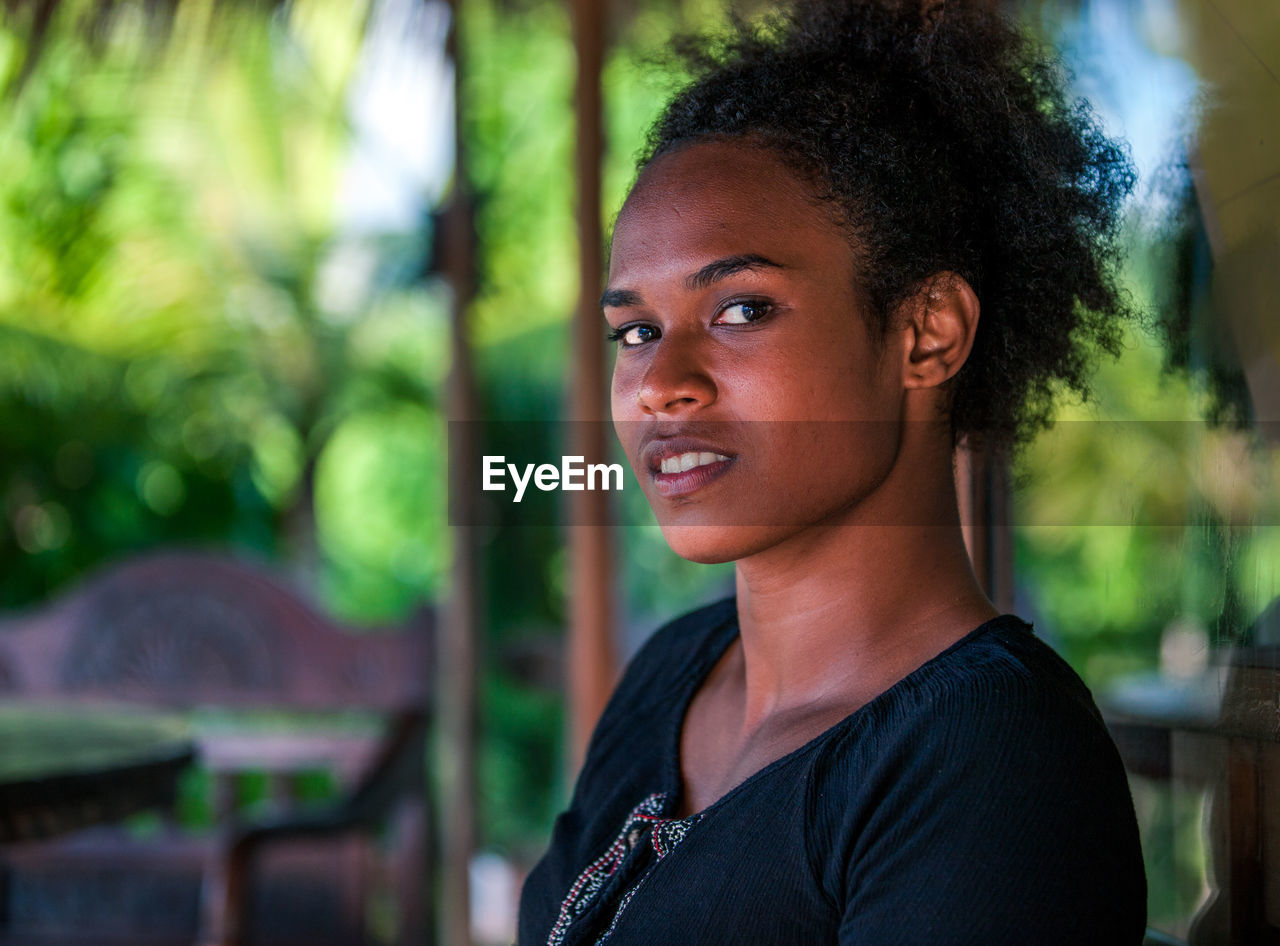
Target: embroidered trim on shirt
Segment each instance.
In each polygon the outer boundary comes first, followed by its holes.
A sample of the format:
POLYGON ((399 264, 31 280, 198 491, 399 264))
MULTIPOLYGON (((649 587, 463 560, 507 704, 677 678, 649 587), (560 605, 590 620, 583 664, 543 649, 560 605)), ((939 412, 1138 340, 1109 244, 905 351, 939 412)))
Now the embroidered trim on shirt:
MULTIPOLYGON (((579 875, 563 901, 557 919, 548 936, 547 946, 561 946, 569 928, 584 913, 610 877, 617 871, 628 853, 648 835, 658 861, 667 856, 686 835, 690 828, 701 818, 701 813, 685 820, 660 817, 668 795, 660 792, 647 796, 628 815, 620 832, 608 849, 579 875)), ((610 925, 596 943, 602 943, 612 934, 625 908, 645 879, 647 872, 629 889, 620 902, 610 925)))
MULTIPOLYGON (((702 817, 700 813, 687 819, 658 819, 653 823, 650 836, 657 860, 661 860, 675 848, 688 832, 702 817)), ((612 935, 622 914, 633 897, 649 875, 647 871, 627 892, 619 903, 610 925, 596 942, 595 946, 600 946, 612 935)))
POLYGON ((560 946, 571 924, 582 915, 608 879, 614 874, 631 848, 635 846, 647 825, 660 820, 659 814, 666 800, 666 793, 654 793, 645 798, 628 815, 618 836, 605 852, 582 872, 570 889, 562 904, 558 917, 549 934, 546 946, 560 946))

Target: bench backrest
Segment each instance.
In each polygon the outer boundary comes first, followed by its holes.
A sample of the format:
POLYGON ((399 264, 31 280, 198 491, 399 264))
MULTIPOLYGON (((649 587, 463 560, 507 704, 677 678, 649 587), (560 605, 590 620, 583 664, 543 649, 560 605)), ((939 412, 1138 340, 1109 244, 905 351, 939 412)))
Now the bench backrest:
POLYGON ((425 610, 406 628, 349 632, 323 616, 284 582, 261 569, 222 555, 168 552, 127 560, 95 575, 52 604, 32 612, 0 618, 0 699, 109 700, 172 708, 207 706, 325 710, 359 708, 390 711, 426 705, 431 617, 425 610))

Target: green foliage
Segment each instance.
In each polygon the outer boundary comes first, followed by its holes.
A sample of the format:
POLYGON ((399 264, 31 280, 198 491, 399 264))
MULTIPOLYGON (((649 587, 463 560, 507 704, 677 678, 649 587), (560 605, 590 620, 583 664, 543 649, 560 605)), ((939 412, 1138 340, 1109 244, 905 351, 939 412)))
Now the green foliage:
MULTIPOLYGON (((1209 631, 1214 644, 1228 644, 1244 637, 1249 623, 1280 590, 1275 567, 1280 496, 1265 484, 1276 482, 1276 451, 1260 445, 1250 431, 1203 423, 1216 395, 1189 376, 1165 373, 1163 349, 1155 335, 1133 332, 1122 359, 1100 366, 1090 403, 1061 405, 1056 426, 1029 447, 1019 472, 1018 521, 1025 524, 1015 533, 1017 576, 1048 632, 1090 684, 1101 687, 1124 675, 1155 668, 1163 632, 1173 621, 1186 620, 1209 631)), ((1138 265, 1131 267, 1132 291, 1150 299, 1161 273, 1138 265)))
MULTIPOLYGON (((0 483, 10 529, 0 533, 1 605, 39 599, 91 566, 132 549, 173 542, 231 544, 265 555, 310 558, 313 477, 325 469, 324 499, 314 513, 325 525, 319 568, 333 608, 356 621, 397 616, 435 590, 447 561, 439 441, 428 439, 395 488, 364 490, 386 470, 370 470, 367 451, 350 461, 327 445, 338 431, 350 442, 360 416, 415 418, 423 432, 432 428, 446 353, 444 306, 431 284, 379 276, 354 311, 333 312, 325 282, 356 248, 341 233, 335 202, 349 147, 347 89, 363 36, 364 5, 316 0, 275 15, 259 9, 181 4, 164 45, 157 43, 140 4, 120 4, 97 34, 83 28, 87 4, 62 3, 35 69, 16 91, 22 24, 15 20, 0 34, 12 104, 0 121, 0 156, 11 170, 0 183, 0 417, 6 420, 0 483), (368 561, 368 533, 353 508, 375 521, 417 522, 408 537, 387 536, 396 565, 368 561)), ((414 273, 426 249, 420 235, 367 238, 365 249, 388 272, 414 273)), ((397 465, 405 456, 383 452, 372 461, 397 465)))
POLYGON ((561 809, 564 783, 560 734, 563 730, 563 704, 559 694, 529 688, 497 670, 484 674, 482 689, 483 719, 486 734, 479 757, 481 844, 505 850, 528 862, 540 854, 553 819, 561 809))
POLYGON ((328 439, 315 471, 316 528, 319 542, 332 566, 327 575, 326 598, 341 603, 341 610, 363 619, 375 616, 390 619, 407 612, 424 593, 443 593, 439 578, 447 572, 449 546, 440 539, 446 534, 444 480, 437 467, 444 451, 442 423, 438 415, 419 406, 402 404, 376 411, 368 410, 346 416, 328 439))
POLYGON ((562 377, 567 355, 564 326, 576 300, 576 243, 573 219, 573 134, 572 107, 574 63, 566 5, 546 2, 526 5, 517 16, 504 16, 493 0, 466 3, 460 27, 464 43, 462 103, 468 179, 473 190, 480 250, 478 265, 479 290, 471 311, 474 339, 480 348, 535 332, 539 341, 521 346, 522 359, 505 360, 495 367, 507 377, 532 371, 550 389, 562 377))

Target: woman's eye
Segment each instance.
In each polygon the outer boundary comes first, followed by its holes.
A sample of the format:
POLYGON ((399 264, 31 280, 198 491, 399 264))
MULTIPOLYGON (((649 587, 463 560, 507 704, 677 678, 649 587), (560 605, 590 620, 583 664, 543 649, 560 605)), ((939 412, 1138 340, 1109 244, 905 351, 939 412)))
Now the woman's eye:
POLYGON ((757 321, 765 317, 772 307, 769 303, 761 302, 738 302, 724 308, 715 320, 715 324, 745 324, 757 321))
POLYGON ((654 326, 646 325, 632 325, 621 327, 610 332, 606 337, 611 341, 620 341, 623 347, 634 347, 655 340, 659 335, 658 331, 654 326))

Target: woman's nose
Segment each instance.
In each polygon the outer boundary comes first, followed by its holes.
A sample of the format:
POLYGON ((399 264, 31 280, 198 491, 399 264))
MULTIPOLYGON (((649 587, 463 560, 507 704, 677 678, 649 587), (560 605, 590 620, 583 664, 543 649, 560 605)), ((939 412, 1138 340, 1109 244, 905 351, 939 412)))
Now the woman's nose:
POLYGON ((716 400, 717 388, 706 365, 698 354, 696 344, 679 341, 669 336, 659 342, 641 380, 638 396, 639 407, 647 414, 683 413, 708 406, 716 400))

